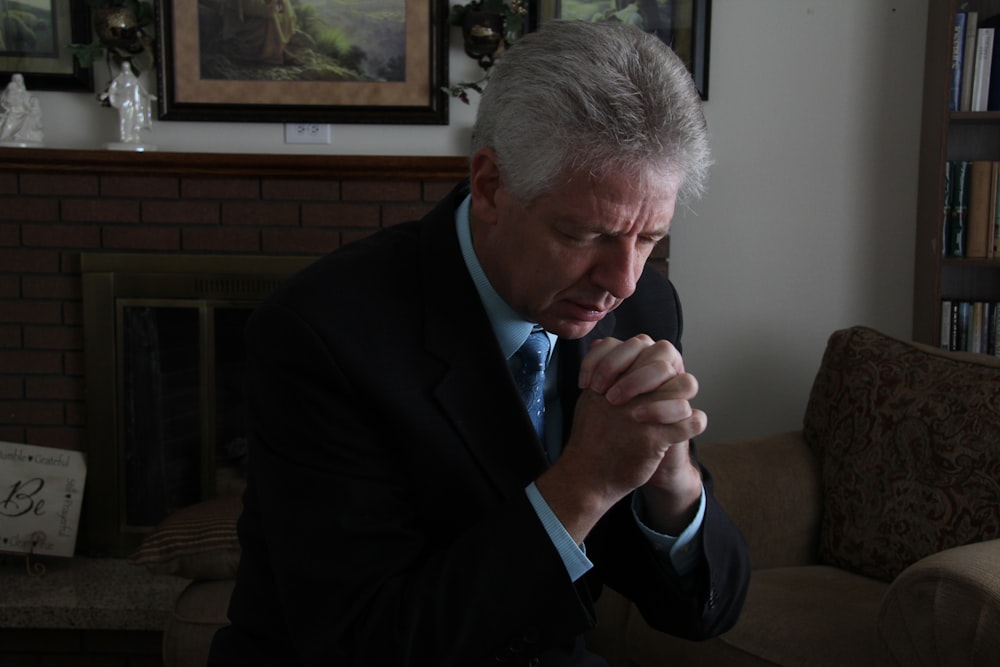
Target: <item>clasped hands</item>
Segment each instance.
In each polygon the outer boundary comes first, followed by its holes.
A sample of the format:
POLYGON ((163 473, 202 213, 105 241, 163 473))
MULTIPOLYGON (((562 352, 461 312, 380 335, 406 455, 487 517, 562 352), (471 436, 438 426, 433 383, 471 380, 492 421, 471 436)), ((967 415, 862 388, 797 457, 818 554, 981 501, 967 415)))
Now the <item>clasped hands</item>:
POLYGON ((580 366, 579 385, 582 391, 576 407, 572 431, 561 457, 535 483, 570 535, 580 543, 599 518, 616 502, 638 488, 644 493, 649 528, 667 534, 677 534, 688 524, 696 511, 702 488, 700 473, 690 458, 689 440, 705 431, 707 416, 689 405, 699 389, 695 378, 685 371, 681 355, 671 343, 641 335, 625 341, 609 338, 595 342, 580 366))

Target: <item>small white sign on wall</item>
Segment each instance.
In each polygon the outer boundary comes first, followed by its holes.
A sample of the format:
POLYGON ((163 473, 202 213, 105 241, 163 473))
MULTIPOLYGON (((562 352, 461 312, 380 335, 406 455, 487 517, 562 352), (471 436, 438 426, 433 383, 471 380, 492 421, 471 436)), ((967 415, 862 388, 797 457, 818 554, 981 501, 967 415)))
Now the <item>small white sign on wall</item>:
POLYGON ((86 474, 85 457, 81 452, 0 441, 0 552, 72 557, 74 552, 86 474))

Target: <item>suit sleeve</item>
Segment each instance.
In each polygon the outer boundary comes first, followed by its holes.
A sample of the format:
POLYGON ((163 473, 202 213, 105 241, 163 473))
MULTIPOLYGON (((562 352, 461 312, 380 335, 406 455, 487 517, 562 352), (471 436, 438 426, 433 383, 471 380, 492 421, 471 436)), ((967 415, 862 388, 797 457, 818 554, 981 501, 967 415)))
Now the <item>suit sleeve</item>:
POLYGON ((603 582, 634 602, 650 626, 667 633, 690 640, 702 640, 725 632, 737 622, 745 598, 750 576, 750 564, 742 534, 714 498, 710 473, 702 467, 706 493, 706 508, 701 534, 702 557, 698 567, 689 577, 679 578, 669 567, 641 532, 632 514, 629 498, 622 501, 600 522, 588 541, 588 547, 603 582))
MULTIPOLYGON (((749 557, 743 536, 714 497, 711 473, 699 464, 707 498, 701 533, 702 559, 688 582, 676 577, 638 528, 631 510, 631 496, 620 502, 598 525, 588 542, 594 554, 593 559, 602 581, 633 601, 651 626, 674 635, 695 640, 711 637, 730 629, 738 619, 749 583, 750 571, 749 557)), ((623 339, 644 332, 655 339, 669 339, 680 351, 683 320, 679 299, 672 283, 647 266, 634 296, 626 301, 616 314, 615 336, 623 339)), ((697 464, 696 445, 691 443, 691 453, 697 464)))

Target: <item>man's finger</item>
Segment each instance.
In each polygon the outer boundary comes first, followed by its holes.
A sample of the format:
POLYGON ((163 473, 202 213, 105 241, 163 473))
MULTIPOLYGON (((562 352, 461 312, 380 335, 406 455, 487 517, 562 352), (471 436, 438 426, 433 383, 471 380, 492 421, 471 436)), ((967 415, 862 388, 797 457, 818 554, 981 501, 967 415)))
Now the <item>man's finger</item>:
POLYGON ((587 354, 582 362, 579 378, 580 389, 588 388, 602 394, 622 376, 632 368, 643 352, 655 344, 649 336, 641 334, 622 342, 614 338, 604 339, 587 354))
POLYGON ((675 347, 667 341, 658 341, 642 350, 626 372, 622 373, 606 390, 605 395, 608 401, 615 405, 622 405, 646 393, 657 391, 676 377, 685 373, 683 361, 675 347))

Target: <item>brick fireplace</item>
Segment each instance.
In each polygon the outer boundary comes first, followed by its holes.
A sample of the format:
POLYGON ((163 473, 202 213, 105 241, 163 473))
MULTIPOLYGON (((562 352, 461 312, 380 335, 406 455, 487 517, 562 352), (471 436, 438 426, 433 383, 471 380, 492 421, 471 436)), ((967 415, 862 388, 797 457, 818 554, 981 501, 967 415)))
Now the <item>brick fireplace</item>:
MULTIPOLYGON (((116 253, 162 255, 317 256, 390 225, 422 215, 465 174, 465 158, 427 158, 126 153, 0 148, 0 440, 83 451, 88 451, 84 334, 82 310, 81 255, 116 253)), ((78 542, 78 552, 88 547, 78 542)))

